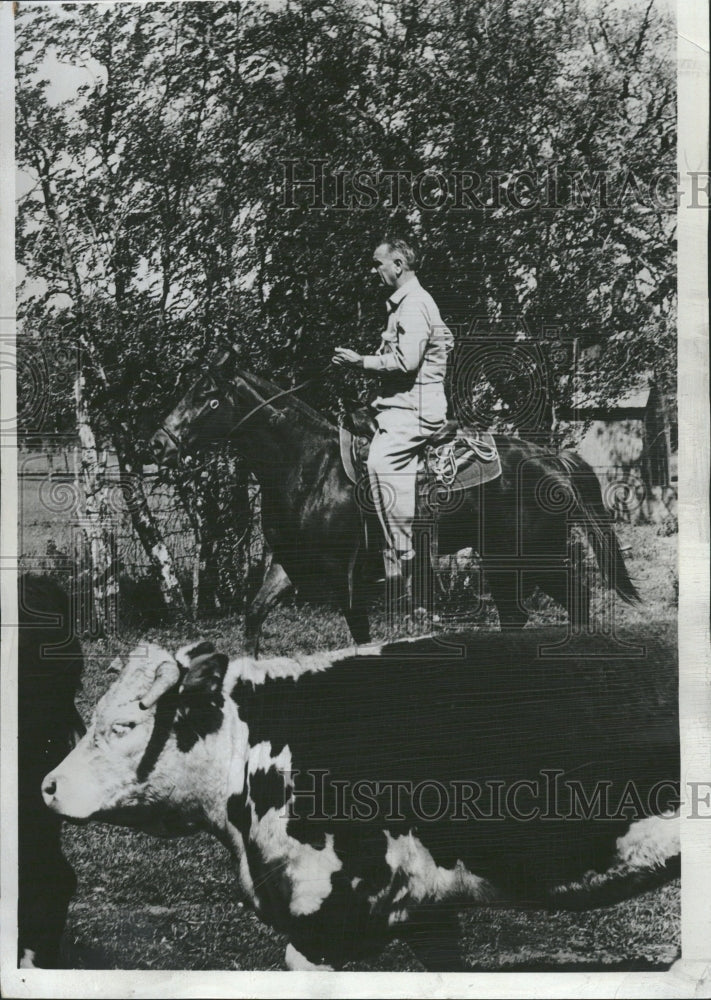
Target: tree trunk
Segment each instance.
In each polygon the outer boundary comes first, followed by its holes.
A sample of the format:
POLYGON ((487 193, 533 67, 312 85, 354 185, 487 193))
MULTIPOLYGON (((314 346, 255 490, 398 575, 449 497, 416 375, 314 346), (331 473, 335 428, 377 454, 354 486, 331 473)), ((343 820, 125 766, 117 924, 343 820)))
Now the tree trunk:
POLYGON ((151 567, 158 581, 165 606, 169 611, 183 613, 187 612, 184 595, 173 566, 173 561, 148 503, 143 487, 139 462, 128 452, 132 451, 122 442, 116 442, 119 465, 123 481, 130 485, 127 503, 133 527, 150 561, 151 567))
POLYGON ((196 484, 189 485, 179 474, 173 481, 173 487, 180 502, 191 524, 194 540, 192 567, 191 615, 193 620, 197 620, 201 606, 204 602, 204 573, 206 561, 206 547, 203 517, 196 484))
POLYGON ((219 539, 215 537, 214 530, 207 530, 206 523, 202 518, 203 527, 197 537, 198 549, 199 583, 199 597, 194 603, 196 616, 201 612, 212 614, 221 609, 221 603, 218 596, 219 582, 219 567, 217 557, 217 553, 219 546, 219 539))
POLYGON ((247 595, 247 581, 250 575, 251 565, 251 552, 252 536, 255 526, 253 511, 252 498, 250 494, 249 473, 240 461, 233 456, 229 460, 229 468, 235 484, 234 506, 233 510, 235 527, 240 539, 236 553, 236 561, 239 569, 240 585, 240 603, 244 605, 247 595))
POLYGON ((263 533, 261 519, 261 490, 258 482, 254 476, 249 475, 247 484, 250 524, 249 540, 246 548, 247 570, 245 578, 245 598, 248 603, 256 593, 271 563, 272 555, 263 533))
POLYGON ((196 547, 193 560, 192 577, 191 616, 193 620, 197 620, 199 611, 201 591, 202 543, 202 532, 199 530, 195 532, 196 547))
POLYGON ((252 524, 250 500, 248 490, 248 475, 235 454, 228 450, 215 456, 214 489, 206 492, 204 499, 211 515, 210 523, 214 523, 214 548, 212 561, 217 597, 225 606, 241 607, 244 603, 249 566, 249 542, 252 524))
POLYGON ((114 527, 111 516, 111 506, 105 471, 100 461, 95 437, 84 402, 83 377, 78 373, 75 383, 76 418, 80 447, 78 472, 83 500, 81 523, 91 557, 91 581, 93 600, 93 612, 90 630, 95 635, 115 635, 118 619, 118 580, 116 570, 116 549, 114 527))

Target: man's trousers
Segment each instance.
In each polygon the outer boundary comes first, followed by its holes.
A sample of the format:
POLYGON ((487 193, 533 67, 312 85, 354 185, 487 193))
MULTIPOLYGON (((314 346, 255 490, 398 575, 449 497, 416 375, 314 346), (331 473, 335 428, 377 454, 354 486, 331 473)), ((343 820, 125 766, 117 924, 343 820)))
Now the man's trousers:
POLYGON ((414 558, 413 537, 416 497, 416 478, 419 455, 426 441, 443 426, 446 412, 446 400, 440 405, 428 407, 427 418, 419 411, 395 407, 381 410, 376 417, 378 427, 371 445, 367 463, 373 497, 385 537, 384 557, 386 577, 394 577, 400 573, 400 560, 414 558))

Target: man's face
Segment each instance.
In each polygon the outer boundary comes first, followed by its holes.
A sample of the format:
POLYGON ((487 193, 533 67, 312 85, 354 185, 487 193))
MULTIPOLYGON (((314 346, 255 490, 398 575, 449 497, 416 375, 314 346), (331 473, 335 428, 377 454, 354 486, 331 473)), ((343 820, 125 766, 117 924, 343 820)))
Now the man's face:
POLYGON ((387 287, 395 287, 399 276, 402 270, 402 263, 399 257, 394 257, 386 244, 378 246, 373 255, 372 275, 378 279, 381 284, 387 287))

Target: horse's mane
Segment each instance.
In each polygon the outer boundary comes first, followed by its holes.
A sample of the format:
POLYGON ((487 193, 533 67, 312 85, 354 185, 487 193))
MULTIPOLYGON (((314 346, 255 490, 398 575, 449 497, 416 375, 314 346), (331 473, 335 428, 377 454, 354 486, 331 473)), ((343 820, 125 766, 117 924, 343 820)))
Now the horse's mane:
MULTIPOLYGON (((287 406, 295 410, 303 417, 323 430, 334 431, 335 427, 333 423, 316 410, 292 393, 281 397, 279 400, 275 400, 275 406, 287 406)), ((267 398, 284 391, 283 387, 245 369, 237 369, 236 374, 248 381, 261 393, 267 398)))

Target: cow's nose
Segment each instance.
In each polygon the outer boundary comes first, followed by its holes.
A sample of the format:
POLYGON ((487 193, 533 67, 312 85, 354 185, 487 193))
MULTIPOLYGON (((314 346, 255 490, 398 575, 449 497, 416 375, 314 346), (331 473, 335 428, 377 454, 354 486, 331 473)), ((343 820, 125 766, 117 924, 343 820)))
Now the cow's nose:
POLYGON ((53 774, 49 774, 45 778, 42 784, 42 794, 46 805, 50 806, 56 794, 57 788, 57 784, 56 779, 53 774))

